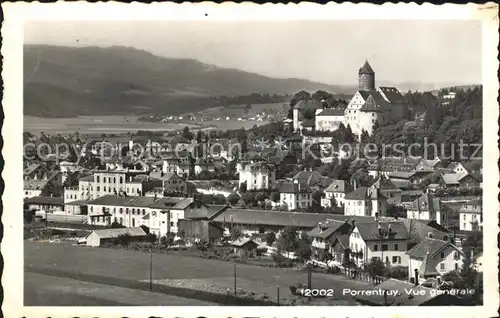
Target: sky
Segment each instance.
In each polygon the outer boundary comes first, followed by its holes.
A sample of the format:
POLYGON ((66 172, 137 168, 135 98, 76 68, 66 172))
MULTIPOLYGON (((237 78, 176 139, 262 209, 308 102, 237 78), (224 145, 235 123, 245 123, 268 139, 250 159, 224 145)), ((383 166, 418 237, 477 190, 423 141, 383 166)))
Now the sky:
POLYGON ((64 22, 30 21, 25 24, 24 37, 25 44, 44 44, 70 46, 105 46, 118 45, 129 46, 149 51, 157 55, 175 58, 191 58, 221 67, 238 69, 274 77, 289 78, 301 78, 329 84, 349 85, 356 84, 358 70, 367 59, 376 73, 376 79, 397 83, 413 82, 432 83, 481 83, 481 25, 479 21, 455 20, 413 20, 333 20, 329 21, 246 21, 242 22, 226 21, 134 21, 92 22, 78 21, 64 22))

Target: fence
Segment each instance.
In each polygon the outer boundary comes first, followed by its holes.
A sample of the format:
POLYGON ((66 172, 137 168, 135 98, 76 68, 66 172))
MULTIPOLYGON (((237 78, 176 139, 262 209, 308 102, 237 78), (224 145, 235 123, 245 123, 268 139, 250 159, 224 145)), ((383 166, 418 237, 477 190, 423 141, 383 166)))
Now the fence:
POLYGON ((371 275, 370 273, 364 272, 358 269, 354 268, 342 268, 341 266, 341 272, 345 275, 353 279, 355 279, 377 285, 388 279, 386 277, 375 275, 371 275))

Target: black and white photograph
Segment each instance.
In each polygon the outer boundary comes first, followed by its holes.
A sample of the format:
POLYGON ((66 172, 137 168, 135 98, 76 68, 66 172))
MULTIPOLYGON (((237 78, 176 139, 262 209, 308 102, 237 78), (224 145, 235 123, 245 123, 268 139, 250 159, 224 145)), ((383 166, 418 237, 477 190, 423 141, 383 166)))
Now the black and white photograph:
MULTIPOLYGON (((217 313, 203 308, 231 306, 275 307, 311 306, 320 312, 318 306, 405 306, 466 307, 471 310, 499 302, 490 281, 498 264, 496 242, 486 243, 486 233, 495 238, 498 219, 497 129, 496 122, 499 108, 495 97, 486 97, 487 86, 497 89, 498 82, 486 83, 485 58, 495 55, 485 52, 485 17, 452 19, 431 17, 416 19, 395 18, 359 19, 210 19, 210 9, 205 19, 132 19, 24 19, 19 51, 22 104, 17 107, 19 122, 11 134, 4 126, 2 135, 11 152, 23 152, 9 159, 4 146, 5 169, 18 179, 18 186, 8 193, 22 193, 22 222, 18 203, 3 211, 18 220, 17 244, 23 281, 17 281, 21 307, 94 307, 121 308, 120 315, 128 315, 125 306, 203 306, 192 312, 199 316, 217 313), (492 134, 487 145, 484 136, 492 134)), ((490 68, 496 73, 499 61, 493 60, 490 68)), ((3 172, 6 188, 14 187, 3 172)), ((3 104, 6 122, 10 104, 3 104)))

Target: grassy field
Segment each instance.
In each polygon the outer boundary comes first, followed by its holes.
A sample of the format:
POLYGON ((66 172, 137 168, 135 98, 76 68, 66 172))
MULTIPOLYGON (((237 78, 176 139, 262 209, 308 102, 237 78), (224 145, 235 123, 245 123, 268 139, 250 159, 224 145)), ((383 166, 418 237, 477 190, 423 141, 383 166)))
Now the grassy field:
POLYGON ((255 117, 258 113, 265 112, 269 114, 275 114, 279 112, 283 112, 288 110, 288 103, 282 102, 284 103, 255 104, 251 104, 251 108, 245 113, 245 105, 233 105, 217 107, 209 108, 196 113, 196 115, 204 116, 223 117, 229 116, 230 117, 238 116, 242 116, 243 114, 248 117, 255 117))
MULTIPOLYGON (((80 280, 116 284, 124 288, 124 281, 132 282, 147 281, 149 277, 149 254, 145 252, 113 249, 78 247, 62 244, 50 244, 25 241, 24 253, 25 257, 25 272, 47 274, 80 280)), ((225 288, 233 283, 233 264, 227 262, 205 259, 164 254, 153 254, 153 280, 184 280, 187 285, 195 281, 218 286, 225 288)), ((267 268, 243 264, 238 264, 236 268, 237 274, 237 288, 241 288, 248 292, 267 293, 272 299, 276 292, 276 287, 279 286, 281 297, 291 296, 289 286, 298 282, 307 283, 307 273, 289 269, 267 268)), ((337 292, 336 299, 343 302, 356 303, 350 297, 340 295, 342 288, 367 288, 367 283, 351 280, 343 276, 313 273, 312 288, 334 288, 337 292)))
POLYGON ((139 130, 161 131, 172 130, 183 128, 187 124, 177 123, 143 123, 137 121, 137 116, 83 116, 71 118, 45 118, 26 116, 24 118, 24 131, 28 131, 34 133, 44 132, 51 133, 72 133, 76 132, 83 133, 118 133, 135 132, 139 130))

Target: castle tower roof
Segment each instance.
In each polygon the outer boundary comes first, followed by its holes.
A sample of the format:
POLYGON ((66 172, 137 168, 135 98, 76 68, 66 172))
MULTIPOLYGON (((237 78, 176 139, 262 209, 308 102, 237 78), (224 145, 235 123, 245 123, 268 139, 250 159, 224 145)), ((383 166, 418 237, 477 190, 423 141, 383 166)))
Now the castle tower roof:
POLYGON ((374 72, 369 63, 367 62, 369 61, 365 61, 364 65, 359 69, 359 74, 374 74, 374 72))

